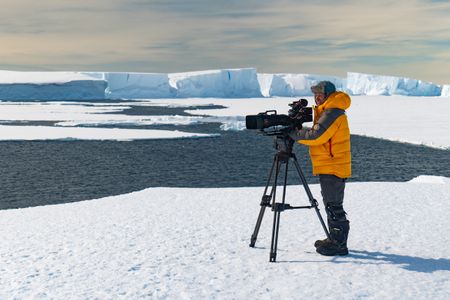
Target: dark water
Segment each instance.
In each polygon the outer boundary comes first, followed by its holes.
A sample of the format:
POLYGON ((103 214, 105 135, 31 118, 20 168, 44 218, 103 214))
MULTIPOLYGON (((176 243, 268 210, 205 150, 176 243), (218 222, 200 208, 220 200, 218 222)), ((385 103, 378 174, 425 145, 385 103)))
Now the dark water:
MULTIPOLYGON (((110 141, 31 141, 0 142, 0 209, 4 209, 70 202, 126 193, 150 187, 219 187, 264 186, 267 174, 272 162, 274 153, 272 138, 259 135, 254 131, 224 132, 219 130, 219 124, 208 124, 191 126, 149 126, 145 128, 174 129, 196 132, 221 133, 221 137, 195 139, 151 140, 126 142, 110 141)), ((352 135, 353 175, 351 181, 406 181, 423 174, 440 175, 450 177, 450 151, 385 141, 352 135)), ((310 162, 306 147, 297 144, 294 148, 301 165, 310 183, 316 183, 317 179, 311 176, 310 162)), ((296 174, 292 173, 292 184, 298 184, 296 174)))

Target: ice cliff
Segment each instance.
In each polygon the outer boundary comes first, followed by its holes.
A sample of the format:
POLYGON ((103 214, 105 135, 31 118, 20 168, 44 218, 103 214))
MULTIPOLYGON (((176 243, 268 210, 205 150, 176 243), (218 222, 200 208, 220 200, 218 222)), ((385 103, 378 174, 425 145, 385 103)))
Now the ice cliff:
POLYGON ((248 69, 241 69, 219 70, 204 71, 183 73, 177 73, 169 74, 169 81, 171 86, 175 92, 175 97, 179 98, 200 97, 239 98, 262 97, 259 83, 257 79, 256 69, 248 69))
POLYGON ((385 96, 394 95, 417 96, 441 96, 441 87, 432 83, 424 82, 420 80, 398 77, 355 73, 349 72, 347 75, 347 90, 354 95, 387 95, 385 96))
POLYGON ((75 72, 28 72, 0 71, 0 100, 72 100, 91 99, 93 100, 105 98, 105 90, 108 84, 105 80, 86 74, 75 72))
POLYGON ((442 88, 441 96, 444 97, 450 97, 450 85, 444 85, 442 88))
POLYGON ((308 96, 312 94, 310 89, 312 85, 320 81, 325 80, 333 82, 339 90, 345 89, 345 79, 337 77, 329 76, 306 74, 258 74, 258 78, 261 88, 261 92, 264 97, 269 97, 276 96, 285 97, 308 96))
POLYGON ((28 72, 0 71, 0 100, 85 100, 108 99, 143 99, 166 98, 214 97, 223 98, 276 97, 298 97, 311 95, 310 87, 319 81, 326 80, 333 82, 339 90, 343 90, 353 95, 377 95, 436 96, 450 97, 450 85, 441 86, 419 80, 399 77, 366 74, 349 72, 345 78, 324 75, 302 74, 258 74, 255 68, 244 68, 178 73, 137 73, 115 72, 28 72))

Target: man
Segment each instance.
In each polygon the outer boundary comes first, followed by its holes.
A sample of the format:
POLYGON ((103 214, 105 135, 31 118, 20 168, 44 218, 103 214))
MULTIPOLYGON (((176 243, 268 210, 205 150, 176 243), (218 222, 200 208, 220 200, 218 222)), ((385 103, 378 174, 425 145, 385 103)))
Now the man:
POLYGON ((351 175, 350 133, 345 110, 350 107, 351 99, 346 93, 336 91, 334 84, 328 81, 322 81, 311 87, 316 104, 314 108, 314 123, 311 129, 292 130, 289 135, 299 143, 308 145, 313 167, 313 174, 318 175, 330 233, 330 239, 320 240, 315 242, 316 251, 324 256, 348 255, 347 241, 349 225, 343 205, 345 182, 351 175))

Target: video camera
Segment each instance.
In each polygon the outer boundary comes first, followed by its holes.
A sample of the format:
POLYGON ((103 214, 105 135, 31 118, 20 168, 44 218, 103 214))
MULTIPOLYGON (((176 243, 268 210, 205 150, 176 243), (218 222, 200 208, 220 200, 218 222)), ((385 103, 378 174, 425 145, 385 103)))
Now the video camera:
POLYGON ((311 107, 307 107, 308 101, 305 99, 300 99, 289 104, 291 108, 288 112, 288 115, 278 114, 276 110, 271 110, 254 115, 246 115, 246 129, 257 129, 267 135, 279 135, 285 133, 291 129, 296 128, 301 128, 304 122, 310 122, 313 120, 311 107))

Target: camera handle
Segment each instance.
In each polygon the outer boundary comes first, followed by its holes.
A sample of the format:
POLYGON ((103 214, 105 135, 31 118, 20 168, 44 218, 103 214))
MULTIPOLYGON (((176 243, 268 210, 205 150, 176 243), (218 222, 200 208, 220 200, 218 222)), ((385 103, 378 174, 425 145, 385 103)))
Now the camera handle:
POLYGON ((303 172, 294 153, 292 153, 292 146, 286 151, 278 151, 275 155, 269 174, 260 205, 261 206, 253 234, 252 234, 249 246, 254 247, 256 242, 260 227, 267 207, 271 207, 274 214, 272 230, 272 234, 270 256, 269 262, 276 262, 278 238, 281 212, 286 210, 301 209, 309 209, 314 208, 327 237, 330 238, 328 230, 320 213, 317 200, 313 196, 307 182, 303 172), (309 200, 310 204, 309 206, 292 206, 289 204, 285 203, 288 172, 289 160, 293 160, 296 169, 309 200), (282 165, 285 165, 282 202, 276 202, 276 193, 278 177, 281 170, 282 165), (274 175, 273 183, 269 194, 267 194, 273 175, 274 175))

